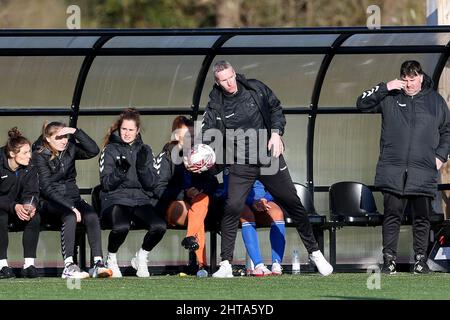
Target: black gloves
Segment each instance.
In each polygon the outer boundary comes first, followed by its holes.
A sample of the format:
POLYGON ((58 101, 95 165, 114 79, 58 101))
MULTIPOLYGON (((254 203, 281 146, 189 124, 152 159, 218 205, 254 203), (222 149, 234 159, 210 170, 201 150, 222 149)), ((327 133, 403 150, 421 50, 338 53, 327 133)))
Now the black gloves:
POLYGON ((141 170, 146 168, 146 162, 147 164, 149 154, 151 154, 151 150, 148 146, 144 145, 143 145, 138 152, 136 156, 136 168, 137 170, 141 170))
MULTIPOLYGON (((151 166, 153 164, 152 161, 152 157, 153 157, 151 148, 147 145, 143 145, 136 154, 136 163, 135 161, 136 170, 139 171, 146 170, 148 165, 148 162, 151 162, 151 166)), ((126 156, 121 154, 122 155, 116 156, 115 162, 116 166, 121 173, 127 173, 131 166, 130 162, 128 161, 126 156)))
POLYGON ((130 164, 124 155, 119 155, 121 156, 117 156, 116 163, 115 161, 116 166, 122 174, 123 173, 127 173, 131 165, 130 164))

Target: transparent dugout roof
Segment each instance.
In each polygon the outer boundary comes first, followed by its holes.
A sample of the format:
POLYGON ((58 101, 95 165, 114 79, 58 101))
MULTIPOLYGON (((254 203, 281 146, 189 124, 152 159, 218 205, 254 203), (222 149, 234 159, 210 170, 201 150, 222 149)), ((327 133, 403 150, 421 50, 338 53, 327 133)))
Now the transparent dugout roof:
POLYGON ((421 62, 426 72, 431 76, 438 76, 450 54, 450 26, 435 27, 388 27, 368 32, 367 28, 298 28, 200 29, 146 30, 142 29, 110 30, 0 30, 0 65, 2 93, 0 97, 0 109, 68 108, 73 101, 80 101, 80 109, 93 109, 120 108, 132 105, 140 108, 183 109, 190 110, 192 104, 200 100, 199 106, 202 110, 208 102, 208 96, 213 84, 212 65, 219 59, 229 60, 238 72, 266 83, 276 94, 285 109, 309 108, 316 94, 320 92, 318 108, 354 108, 356 98, 361 91, 381 81, 387 81, 398 76, 399 68, 404 60, 415 59, 421 62), (340 47, 332 47, 343 34, 349 36, 341 46, 346 50, 332 51, 340 47), (412 51, 417 49, 421 53, 388 53, 398 51, 400 46, 412 51), (212 49, 221 37, 230 37, 220 47, 212 49), (384 47, 367 53, 357 50, 365 47, 384 47), (96 52, 92 47, 101 39, 107 40, 96 52), (327 56, 331 58, 329 66, 325 63, 327 56), (153 48, 169 50, 144 50, 153 48), (86 57, 87 52, 94 54, 86 57), (57 49, 54 54, 51 49, 57 49))
POLYGON ((192 97, 198 73, 203 60, 203 56, 100 56, 95 59, 87 78, 81 102, 80 108, 123 108, 128 106, 154 108, 183 108, 190 109, 192 102, 192 97))
MULTIPOLYGON (((356 99, 361 93, 382 81, 388 81, 398 77, 401 63, 406 60, 418 60, 426 73, 438 81, 443 69, 449 66, 450 48, 450 26, 433 27, 384 27, 378 31, 365 28, 281 28, 150 30, 139 29, 115 30, 0 30, 0 86, 2 90, 0 101, 1 126, 6 130, 15 124, 33 141, 39 133, 44 120, 63 119, 83 128, 101 145, 104 134, 122 109, 129 106, 138 108, 142 113, 143 136, 157 154, 169 138, 172 119, 178 114, 197 116, 197 106, 201 111, 206 107, 214 81, 212 69, 217 60, 229 60, 238 72, 263 82, 275 93, 284 109, 287 121, 285 137, 287 161, 294 181, 302 183, 312 182, 315 186, 326 186, 340 180, 356 180, 372 185, 379 148, 381 114, 360 114, 355 108, 356 99)), ((90 188, 98 183, 98 168, 96 159, 77 163, 80 187, 90 188)), ((444 87, 447 80, 442 76, 440 86, 444 87)), ((327 196, 325 192, 317 193, 317 197, 327 196)))
POLYGON ((83 57, 39 56, 14 57, 6 56, 0 57, 0 86, 2 90, 0 97, 0 108, 12 109, 25 108, 37 109, 40 108, 70 108, 72 100, 74 89, 79 71, 83 61, 83 57))
POLYGON ((394 33, 392 34, 357 34, 352 36, 342 44, 343 47, 354 46, 392 46, 419 45, 423 46, 432 45, 447 45, 450 41, 450 33, 394 33))
POLYGON ((56 48, 72 49, 79 48, 81 49, 86 48, 91 48, 100 37, 93 37, 89 36, 83 37, 42 37, 38 36, 34 37, 0 37, 0 49, 22 49, 43 48, 41 49, 56 48))
POLYGON ((210 48, 220 36, 117 36, 108 41, 103 47, 106 48, 210 48))
POLYGON ((223 47, 330 47, 339 35, 333 34, 329 34, 321 35, 315 34, 313 35, 248 35, 234 36, 223 45, 223 47))

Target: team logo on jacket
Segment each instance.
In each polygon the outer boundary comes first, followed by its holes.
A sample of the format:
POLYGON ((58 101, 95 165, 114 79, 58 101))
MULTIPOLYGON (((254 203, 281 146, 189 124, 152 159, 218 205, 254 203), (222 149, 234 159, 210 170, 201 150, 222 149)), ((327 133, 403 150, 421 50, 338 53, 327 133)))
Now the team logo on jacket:
POLYGON ((406 104, 398 103, 400 102, 396 101, 398 106, 401 107, 406 107, 406 104))
POLYGON ((365 91, 363 92, 362 99, 367 98, 365 97, 370 97, 373 93, 378 91, 379 87, 378 85, 376 86, 370 90, 365 91))
POLYGON ((154 167, 157 171, 158 176, 160 173, 161 161, 164 154, 164 152, 162 152, 157 156, 159 157, 154 158, 153 168, 154 167))

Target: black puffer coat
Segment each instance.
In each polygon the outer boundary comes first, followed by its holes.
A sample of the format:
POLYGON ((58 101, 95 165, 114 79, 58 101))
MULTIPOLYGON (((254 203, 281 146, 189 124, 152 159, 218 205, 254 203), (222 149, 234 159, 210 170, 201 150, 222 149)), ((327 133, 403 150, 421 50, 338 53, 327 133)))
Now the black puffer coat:
POLYGON ((37 170, 31 163, 27 166, 20 166, 15 172, 10 169, 4 147, 0 148, 0 149, 0 209, 9 213, 14 213, 15 211, 14 206, 19 203, 22 204, 26 201, 28 201, 33 197, 38 202, 39 190, 37 170))
POLYGON ((33 164, 37 167, 39 176, 39 186, 42 199, 53 201, 65 207, 70 209, 74 206, 75 202, 81 200, 79 189, 76 183, 76 177, 77 175, 75 163, 76 160, 90 159, 98 155, 99 149, 95 141, 90 138, 82 129, 77 129, 73 135, 77 142, 70 141, 64 151, 60 152, 58 156, 52 159, 51 151, 42 147, 42 135, 33 145, 33 164))
POLYGON ((450 145, 450 112, 445 101, 432 87, 432 80, 425 74, 422 86, 422 90, 414 96, 405 95, 402 91, 395 90, 388 92, 386 83, 381 83, 370 90, 364 92, 357 100, 357 107, 365 112, 382 112, 382 127, 380 145, 380 154, 375 177, 375 186, 381 190, 390 192, 400 195, 417 195, 434 196, 436 192, 438 171, 436 167, 436 157, 445 163, 448 157, 450 145))
POLYGON ((174 163, 171 156, 172 150, 176 153, 176 146, 173 144, 166 144, 160 154, 155 159, 154 165, 159 176, 158 182, 155 188, 155 194, 160 200, 159 204, 162 208, 166 208, 172 201, 179 200, 186 200, 185 194, 185 190, 191 187, 194 187, 206 194, 212 196, 216 190, 218 185, 218 182, 215 176, 209 171, 198 173, 192 173, 187 170, 181 160, 183 155, 179 154, 179 157, 173 157, 178 160, 178 163, 174 163), (191 181, 187 185, 186 183, 187 179, 191 181))
POLYGON ((136 139, 131 145, 124 142, 120 137, 118 131, 114 131, 111 135, 108 143, 102 152, 99 160, 100 176, 102 191, 100 194, 102 212, 109 207, 117 204, 134 207, 148 204, 155 205, 157 201, 154 196, 153 190, 157 182, 158 178, 156 171, 153 166, 153 155, 150 146, 144 144, 139 134, 136 139), (145 169, 138 171, 136 168, 136 157, 141 148, 145 148, 147 153, 147 160, 145 164, 145 169), (121 156, 125 156, 132 167, 125 173, 121 172, 116 166, 116 159, 121 156))

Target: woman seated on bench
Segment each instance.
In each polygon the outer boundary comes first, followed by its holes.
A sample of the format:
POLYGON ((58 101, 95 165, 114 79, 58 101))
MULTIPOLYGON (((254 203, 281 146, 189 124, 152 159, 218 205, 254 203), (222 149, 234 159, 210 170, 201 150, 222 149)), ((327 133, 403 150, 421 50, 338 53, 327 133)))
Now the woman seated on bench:
POLYGON ((172 126, 172 141, 166 144, 157 158, 155 163, 158 170, 159 180, 156 192, 160 200, 159 206, 165 209, 167 224, 175 226, 187 226, 187 231, 186 236, 181 243, 184 248, 195 252, 199 269, 197 273, 198 277, 207 275, 206 266, 205 230, 204 221, 208 212, 208 208, 211 196, 215 191, 218 185, 217 179, 207 171, 202 173, 193 173, 187 170, 183 163, 183 149, 190 149, 194 138, 193 133, 194 122, 183 116, 179 116, 174 119, 172 126))
POLYGON ((37 170, 30 165, 31 153, 31 144, 27 138, 23 137, 16 126, 7 132, 9 137, 5 146, 0 149, 0 174, 1 178, 0 183, 0 279, 5 278, 14 278, 15 276, 7 262, 8 234, 8 223, 13 222, 17 225, 24 228, 23 237, 23 245, 25 262, 21 272, 22 277, 33 278, 39 276, 34 265, 35 260, 40 228, 40 217, 36 210, 36 205, 39 193, 37 170))
POLYGON ((76 174, 75 160, 91 159, 99 153, 99 149, 97 145, 85 132, 80 129, 68 127, 62 122, 45 122, 43 128, 43 133, 33 145, 33 162, 38 170, 41 195, 42 219, 52 221, 57 219, 62 221, 61 238, 61 246, 64 263, 62 278, 75 278, 79 279, 89 277, 88 273, 80 270, 73 260, 75 241, 76 226, 80 221, 85 225, 89 242, 94 260, 94 265, 90 272, 93 277, 110 277, 112 272, 103 264, 101 242, 101 233, 98 215, 92 207, 80 197, 80 193, 76 181, 76 174), (72 135, 78 142, 69 141, 68 135, 72 135))
POLYGON ((158 177, 153 165, 153 156, 151 147, 143 143, 140 133, 140 116, 137 110, 133 108, 128 108, 123 111, 116 122, 110 128, 105 138, 103 150, 100 157, 100 178, 102 189, 100 193, 102 217, 102 225, 113 230, 109 233, 108 246, 107 266, 113 270, 113 277, 122 277, 121 271, 118 266, 116 254, 119 248, 124 242, 130 229, 131 221, 143 223, 148 231, 145 236, 141 247, 131 261, 132 267, 137 270, 136 275, 140 277, 149 277, 148 264, 148 254, 161 240, 166 231, 166 223, 155 208, 157 201, 153 194, 153 190, 158 177))

